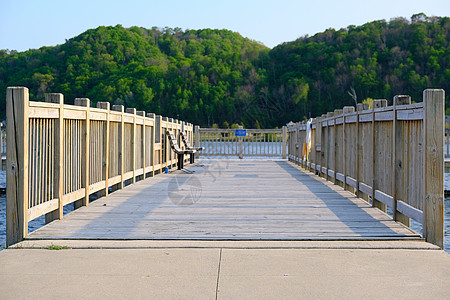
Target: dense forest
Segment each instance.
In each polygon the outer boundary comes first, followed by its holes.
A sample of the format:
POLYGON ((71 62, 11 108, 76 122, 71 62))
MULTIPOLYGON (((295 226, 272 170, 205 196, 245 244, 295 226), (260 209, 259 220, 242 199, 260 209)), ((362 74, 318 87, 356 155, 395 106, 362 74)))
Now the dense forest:
MULTIPOLYGON (((410 94, 415 101, 420 101, 424 88, 442 88, 449 92, 450 76, 450 17, 429 17, 418 13, 409 20, 402 18, 370 22, 361 26, 350 26, 341 30, 330 29, 310 37, 306 36, 270 49, 237 33, 226 30, 185 30, 168 28, 102 27, 90 30, 55 47, 44 47, 23 52, 0 50, 0 108, 5 106, 5 91, 7 86, 27 86, 33 100, 42 100, 46 92, 59 92, 65 94, 65 103, 71 103, 75 97, 89 97, 93 103, 106 101, 185 120, 206 127, 212 126, 227 127, 237 122, 247 127, 274 127, 329 111, 370 98, 383 98, 391 100, 395 94, 410 94)), ((4 119, 5 109, 1 109, 0 117, 4 119)), ((445 103, 450 105, 448 95, 445 103)))

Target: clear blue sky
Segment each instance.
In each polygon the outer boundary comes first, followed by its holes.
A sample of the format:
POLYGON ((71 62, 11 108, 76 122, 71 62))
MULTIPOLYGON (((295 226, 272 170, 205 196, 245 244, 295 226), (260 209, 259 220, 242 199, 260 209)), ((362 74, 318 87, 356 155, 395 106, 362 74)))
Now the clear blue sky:
POLYGON ((450 0, 378 0, 370 1, 358 0, 312 0, 308 1, 280 0, 275 1, 261 0, 252 1, 234 0, 219 1, 209 0, 171 0, 167 1, 109 0, 0 0, 0 49, 6 49, 23 51, 32 48, 62 44, 65 40, 76 36, 90 28, 120 24, 125 27, 138 26, 149 28, 155 26, 188 29, 215 28, 235 31, 248 38, 259 41, 271 48, 283 42, 291 41, 306 34, 311 35, 329 28, 339 29, 351 25, 361 25, 370 21, 383 19, 387 20, 401 16, 409 19, 413 14, 423 12, 429 16, 450 16, 450 0))

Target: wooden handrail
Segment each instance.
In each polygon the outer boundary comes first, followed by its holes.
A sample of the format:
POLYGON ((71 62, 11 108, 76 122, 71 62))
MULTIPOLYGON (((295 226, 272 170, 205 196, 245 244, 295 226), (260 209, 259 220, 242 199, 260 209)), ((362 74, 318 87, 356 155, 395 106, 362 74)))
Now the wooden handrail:
POLYGON ((162 172, 163 168, 173 168, 179 162, 176 156, 171 157, 162 134, 168 129, 178 133, 183 129, 192 137, 194 128, 192 124, 164 118, 133 109, 125 109, 120 105, 114 105, 111 110, 108 102, 99 102, 96 108, 91 108, 89 98, 77 98, 74 105, 64 104, 63 94, 47 94, 44 102, 29 101, 28 89, 24 87, 8 87, 7 92, 7 219, 7 246, 11 245, 24 239, 28 232, 28 222, 45 214, 46 222, 61 219, 64 205, 74 203, 75 208, 89 204, 89 196, 95 193, 101 196, 108 195, 109 190, 123 189, 125 185, 162 172), (163 153, 167 156, 162 158, 163 153))
POLYGON ((402 95, 394 97, 393 106, 387 106, 387 100, 374 100, 372 110, 367 105, 359 104, 357 109, 347 107, 311 120, 311 149, 307 159, 300 153, 306 137, 306 121, 288 125, 289 139, 289 159, 325 178, 331 180, 367 200, 371 200, 373 206, 385 211, 387 206, 392 207, 395 220, 409 226, 411 218, 423 224, 423 236, 428 241, 443 248, 444 230, 444 108, 445 91, 436 89, 424 90, 422 103, 411 104, 411 97, 402 95))

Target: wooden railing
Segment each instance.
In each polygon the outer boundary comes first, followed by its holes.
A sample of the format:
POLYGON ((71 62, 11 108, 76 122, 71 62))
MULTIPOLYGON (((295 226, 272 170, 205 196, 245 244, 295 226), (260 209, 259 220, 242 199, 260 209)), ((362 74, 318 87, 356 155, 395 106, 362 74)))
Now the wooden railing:
POLYGON ((372 201, 372 205, 386 212, 386 205, 392 208, 394 220, 410 226, 410 217, 423 225, 423 235, 426 240, 443 248, 444 230, 444 102, 445 95, 443 90, 424 90, 422 103, 412 104, 409 96, 394 96, 394 105, 387 107, 387 100, 374 100, 373 109, 369 109, 368 105, 358 104, 356 113, 354 107, 345 107, 312 120, 311 125, 311 146, 307 160, 302 152, 307 132, 307 122, 301 122, 288 127, 289 137, 289 159, 368 200, 372 201))
MULTIPOLYGON (((96 193, 108 195, 109 187, 113 190, 122 188, 126 185, 159 173, 164 168, 171 168, 177 165, 177 157, 170 149, 165 133, 168 128, 179 136, 179 131, 185 131, 191 143, 193 142, 193 125, 188 123, 138 111, 133 108, 124 109, 123 105, 114 105, 111 110, 108 102, 99 102, 96 108, 91 108, 88 98, 77 98, 74 105, 64 104, 63 94, 47 94, 44 102, 29 101, 28 88, 10 86, 7 90, 7 220, 7 245, 11 245, 24 239, 28 232, 28 222, 40 216, 45 215, 46 222, 63 218, 63 205, 74 203, 75 208, 89 204, 89 195, 96 193)), ((185 155, 185 160, 189 161, 189 156, 185 155)))
POLYGON ((236 129, 230 129, 196 128, 195 132, 196 136, 196 145, 202 147, 206 148, 198 154, 204 157, 212 156, 231 157, 274 157, 287 158, 287 127, 280 129, 237 129, 246 134, 241 136, 236 136, 236 129))

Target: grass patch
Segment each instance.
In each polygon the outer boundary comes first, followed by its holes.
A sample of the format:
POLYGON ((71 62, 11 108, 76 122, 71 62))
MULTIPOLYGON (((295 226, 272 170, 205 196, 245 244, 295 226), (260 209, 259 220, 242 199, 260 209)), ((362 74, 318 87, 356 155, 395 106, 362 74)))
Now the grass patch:
POLYGON ((51 244, 53 245, 50 246, 43 249, 52 250, 63 250, 72 249, 67 246, 63 246, 51 244))

